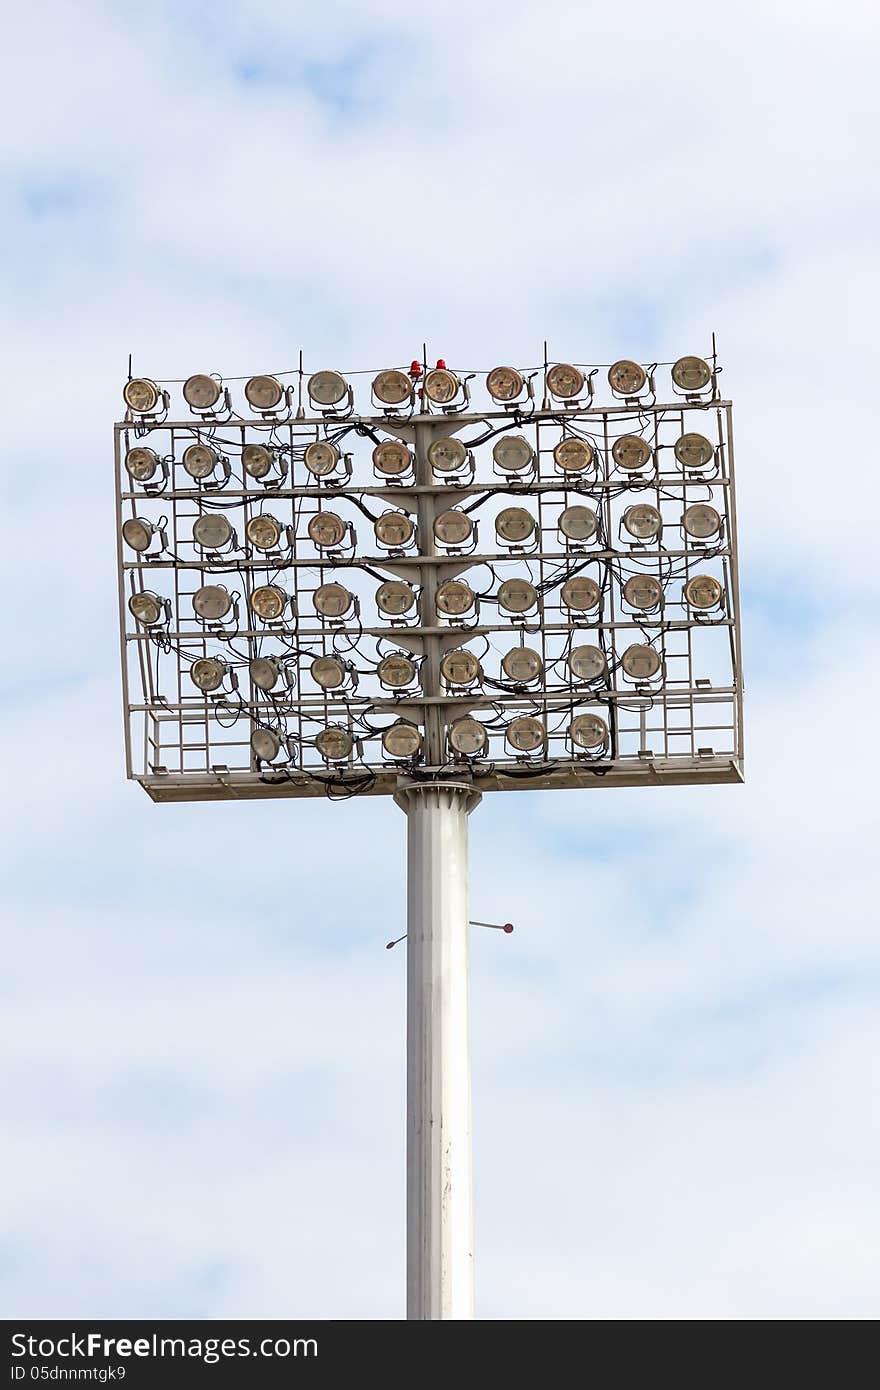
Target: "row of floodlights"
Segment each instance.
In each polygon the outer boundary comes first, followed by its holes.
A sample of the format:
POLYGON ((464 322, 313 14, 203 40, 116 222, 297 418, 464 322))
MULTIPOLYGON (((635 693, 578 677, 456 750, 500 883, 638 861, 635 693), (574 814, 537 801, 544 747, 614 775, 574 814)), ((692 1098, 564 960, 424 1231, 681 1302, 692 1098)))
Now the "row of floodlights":
MULTIPOLYGON (((609 729, 604 719, 595 713, 582 713, 572 718, 565 733, 573 749, 594 756, 601 756, 609 746, 609 729)), ((489 732, 481 722, 471 716, 466 716, 452 723, 447 733, 448 745, 453 754, 468 759, 484 756, 489 746, 489 732)), ((385 729, 381 736, 382 748, 391 762, 411 762, 419 758, 423 744, 422 734, 415 724, 402 720, 385 729)), ((547 748, 548 734, 544 724, 535 716, 517 716, 504 729, 507 744, 518 754, 543 754, 547 748)), ((313 742, 326 762, 340 763, 350 759, 356 740, 346 728, 331 725, 319 732, 313 742)), ((251 746, 256 758, 263 762, 273 762, 284 747, 282 736, 275 729, 259 726, 252 733, 251 746)))
MULTIPOLYGON (((432 404, 450 410, 469 401, 467 379, 448 369, 442 359, 422 376, 421 364, 413 362, 409 372, 390 368, 377 374, 371 384, 373 400, 390 411, 411 409, 419 389, 432 404)), ((220 377, 197 373, 184 381, 181 394, 193 413, 212 417, 230 409, 229 393, 220 377)), ((353 389, 341 373, 325 369, 310 376, 306 385, 310 400, 318 410, 336 412, 353 406, 353 389)), ((292 408, 292 389, 270 374, 250 377, 243 390, 248 405, 262 415, 272 415, 292 408)), ((558 363, 546 369, 546 389, 556 399, 569 404, 592 392, 592 375, 572 364, 558 363)), ((486 389, 494 401, 505 406, 516 405, 532 394, 531 378, 512 366, 494 367, 486 376, 486 389)), ((624 359, 613 364, 606 375, 613 394, 629 402, 653 390, 652 374, 635 361, 624 359)), ((144 417, 169 409, 169 396, 150 378, 130 378, 123 388, 123 398, 132 415, 144 417)), ((698 396, 713 386, 713 373, 708 363, 699 357, 686 356, 675 362, 670 373, 675 387, 686 396, 698 396)))
MULTIPOLYGON (((184 450, 180 461, 184 471, 197 482, 217 485, 231 476, 229 461, 220 451, 207 443, 193 442, 184 450)), ((495 467, 504 474, 521 474, 537 466, 537 454, 523 435, 504 435, 493 444, 492 455, 495 467)), ((280 451, 265 445, 250 443, 241 452, 243 472, 254 479, 276 487, 287 473, 280 451)), ((553 448, 553 460, 558 471, 564 475, 582 474, 598 466, 598 452, 590 442, 577 436, 566 436, 553 448)), ((428 460, 436 474, 447 475, 475 469, 473 453, 456 437, 433 439, 427 450, 428 460)), ((386 440, 375 446, 372 453, 373 468, 379 476, 400 478, 414 471, 415 455, 402 441, 386 440)), ((682 434, 673 445, 674 457, 683 468, 697 473, 715 463, 716 449, 708 438, 694 431, 682 434)), ((146 485, 168 475, 168 463, 152 448, 137 444, 126 451, 124 465, 132 481, 146 485)), ((645 469, 654 460, 654 449, 641 435, 629 434, 616 438, 610 451, 614 464, 628 473, 645 469)), ((316 439, 305 448, 303 461, 307 470, 315 477, 330 477, 348 460, 333 443, 316 439)))
MULTIPOLYGON (((515 506, 502 509, 495 517, 494 528, 498 542, 517 550, 538 546, 540 539, 536 518, 526 508, 515 506)), ((342 547, 355 551, 357 538, 354 526, 332 511, 320 511, 308 518, 307 535, 317 549, 338 552, 342 547)), ((237 532, 224 513, 203 513, 193 522, 193 543, 203 552, 215 555, 240 549, 237 532)), ((410 514, 390 508, 374 520, 373 529, 377 544, 390 552, 404 552, 416 543, 416 523, 410 514)), ((440 513, 431 525, 435 540, 445 548, 457 551, 477 543, 477 522, 460 508, 452 508, 440 513)), ((245 523, 245 538, 255 550, 269 553, 292 547, 293 528, 283 526, 276 517, 260 512, 245 523)), ((599 516, 593 508, 578 504, 563 509, 556 522, 557 530, 566 541, 578 546, 588 544, 600 536, 599 516)), ((625 508, 619 525, 636 542, 658 541, 664 525, 660 510, 649 503, 637 503, 625 508)), ((696 503, 687 508, 681 518, 681 527, 690 538, 702 541, 721 534, 722 519, 718 511, 708 503, 696 503)), ((161 528, 138 516, 123 523, 122 533, 126 544, 139 553, 149 552, 155 536, 161 539, 161 528)))
MULTIPOLYGON (((462 619, 476 610, 479 597, 466 581, 452 578, 439 585, 434 598, 439 618, 462 619)), ((191 599, 196 616, 205 623, 222 623, 231 613, 237 623, 237 607, 234 598, 222 584, 207 584, 196 590, 191 599)), ((336 622, 361 611, 358 598, 340 583, 334 581, 319 586, 313 593, 313 607, 321 617, 336 622)), ((495 599, 499 607, 514 618, 535 611, 540 596, 532 581, 513 576, 500 582, 495 599)), ((386 618, 402 620, 417 607, 417 589, 400 579, 382 582, 375 594, 376 607, 386 618)), ((575 574, 562 584, 560 592, 561 605, 572 612, 592 612, 600 607, 602 595, 599 583, 587 575, 575 574)), ((636 612, 656 611, 664 602, 664 590, 659 580, 649 574, 635 574, 622 585, 623 600, 636 612)), ((724 595, 723 585, 713 576, 700 574, 689 578, 683 587, 683 600, 690 608, 705 611, 721 606, 724 595)), ((155 626, 166 622, 166 601, 150 591, 141 591, 130 598, 129 607, 134 617, 145 626, 155 626)), ((251 608, 258 617, 277 621, 285 607, 289 596, 275 584, 254 589, 250 597, 251 608)))

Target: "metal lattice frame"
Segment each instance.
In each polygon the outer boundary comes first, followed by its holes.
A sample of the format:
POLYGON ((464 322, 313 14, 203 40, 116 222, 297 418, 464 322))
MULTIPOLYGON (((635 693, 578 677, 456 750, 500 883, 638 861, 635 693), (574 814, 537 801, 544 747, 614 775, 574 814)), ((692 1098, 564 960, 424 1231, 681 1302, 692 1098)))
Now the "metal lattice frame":
POLYGON ((416 402, 414 410, 341 414, 290 410, 281 416, 203 418, 129 418, 114 427, 127 770, 156 801, 396 792, 404 779, 467 776, 481 789, 735 782, 742 780, 742 706, 731 405, 718 397, 715 375, 703 396, 642 399, 595 404, 590 392, 572 405, 544 398, 507 408, 479 398, 484 378, 475 378, 458 412, 416 402), (472 552, 445 549, 432 534, 435 517, 449 508, 466 509, 479 528, 472 552), (210 443, 229 461, 229 478, 197 483, 181 468, 182 451, 196 440, 210 443), (375 539, 372 520, 385 509, 403 510, 416 522, 415 545, 389 553, 375 539), (156 489, 133 484, 123 465, 133 444, 146 445, 167 461, 167 477, 156 489), (201 551, 192 538, 197 517, 221 509, 234 527, 235 545, 216 553, 201 551), (469 688, 451 687, 439 671, 443 653, 461 645, 481 658, 482 678, 469 688), (448 726, 467 713, 485 724, 489 746, 474 760, 450 752, 448 726), (400 439, 413 451, 413 471, 399 481, 376 474, 371 460, 375 443, 400 439), (423 748, 411 762, 389 759, 380 740, 384 727, 403 719, 419 726, 423 748), (437 614, 436 588, 452 576, 466 579, 478 597, 474 609, 458 620, 437 614), (435 473, 428 458, 429 443, 442 435, 460 437, 473 459, 457 476, 435 473), (535 534, 521 548, 500 543, 493 526, 498 511, 521 505, 535 517, 535 534), (515 685, 503 677, 500 658, 519 643, 540 654, 544 673, 534 684, 515 685), (225 621, 206 624, 193 613, 192 593, 209 583, 226 585, 235 601, 225 621), (506 725, 517 714, 535 714, 547 730, 544 748, 518 755, 505 740, 506 725), (519 477, 502 473, 492 448, 506 434, 523 435, 533 450, 535 463, 519 477), (559 532, 559 515, 570 505, 589 505, 599 516, 599 532, 589 543, 572 544, 559 532), (417 662, 417 681, 399 693, 381 686, 375 667, 391 651, 405 652, 417 662), (658 509, 664 525, 658 541, 638 542, 621 528, 624 510, 639 501, 658 509), (121 524, 136 515, 163 527, 166 546, 140 555, 122 544, 121 524), (528 579, 538 591, 538 604, 527 614, 506 615, 497 602, 498 585, 513 576, 528 579), (562 585, 574 574, 589 574, 601 587, 601 603, 596 611, 573 612, 561 602, 562 585), (308 522, 318 511, 333 511, 350 529, 343 546, 322 554, 308 534, 308 522), (612 459, 612 442, 622 434, 638 434, 651 444, 651 463, 634 474, 622 471, 612 459), (392 577, 413 585, 414 607, 397 621, 376 609, 376 587, 392 577), (552 450, 567 435, 587 439, 595 461, 586 472, 568 477, 557 466, 552 450), (624 600, 623 583, 633 574, 650 574, 662 585, 663 601, 657 611, 636 611, 624 600), (565 661, 570 648, 582 643, 601 647, 608 670, 595 682, 576 681, 565 661), (357 601, 339 622, 319 618, 312 601, 317 587, 340 581, 357 601), (722 531, 709 541, 697 542, 681 525, 684 509, 708 501, 722 515, 722 531), (673 451, 680 436, 693 430, 711 438, 715 456, 703 470, 684 470, 673 451), (567 734, 574 715, 597 712, 609 727, 608 742, 590 751, 575 747, 567 734), (653 647, 662 659, 655 679, 635 682, 622 671, 621 655, 632 642, 653 647), (241 469, 241 448, 253 442, 271 446, 280 472, 268 487, 241 469), (331 440, 345 457, 332 476, 316 478, 303 467, 304 448, 317 439, 331 440), (262 512, 282 522, 283 546, 267 556, 246 542, 247 522, 262 512), (309 673, 314 656, 335 653, 352 666, 342 691, 322 690, 309 673), (261 622, 250 611, 250 594, 273 582, 290 596, 281 622, 261 622), (231 672, 216 696, 200 693, 189 675, 194 660, 216 654, 231 672), (168 621, 149 629, 130 616, 128 598, 145 589, 168 602, 168 621), (334 764, 320 756, 314 737, 330 724, 348 729, 355 743, 350 758, 334 764), (695 575, 712 575, 722 585, 722 604, 706 612, 684 601, 683 586, 695 575), (289 683, 265 694, 249 679, 250 661, 267 654, 279 659, 289 683), (273 728, 282 749, 270 763, 259 763, 250 746, 254 727, 273 728))

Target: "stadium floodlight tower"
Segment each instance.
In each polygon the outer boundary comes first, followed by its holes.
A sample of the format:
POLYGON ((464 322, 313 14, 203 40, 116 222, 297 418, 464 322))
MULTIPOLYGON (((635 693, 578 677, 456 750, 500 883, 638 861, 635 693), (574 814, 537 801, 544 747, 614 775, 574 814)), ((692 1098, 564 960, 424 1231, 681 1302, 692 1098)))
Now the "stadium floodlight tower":
POLYGON ((156 802, 388 794, 406 813, 408 830, 407 965, 407 1317, 418 1319, 470 1318, 473 1310, 467 853, 467 818, 485 791, 734 783, 743 780, 742 706, 731 405, 720 397, 714 342, 711 354, 647 366, 627 359, 604 368, 552 360, 467 374, 423 358, 376 375, 302 370, 232 381, 194 374, 172 398, 170 383, 130 376, 124 387, 125 418, 115 426, 120 611, 127 769, 156 802))

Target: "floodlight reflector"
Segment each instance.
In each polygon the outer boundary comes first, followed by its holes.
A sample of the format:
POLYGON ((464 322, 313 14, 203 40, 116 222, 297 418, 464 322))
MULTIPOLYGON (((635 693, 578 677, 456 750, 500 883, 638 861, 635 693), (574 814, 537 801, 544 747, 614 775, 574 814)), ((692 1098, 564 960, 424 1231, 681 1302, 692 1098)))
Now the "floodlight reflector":
POLYGON ((251 747, 254 754, 260 761, 269 762, 273 761, 280 751, 281 741, 276 731, 265 727, 260 726, 253 729, 251 736, 251 747))
POLYGON ((353 605, 353 595, 339 583, 332 582, 319 586, 313 596, 313 603, 316 610, 321 616, 334 619, 344 616, 353 605))
POLYGON ((533 608, 537 602, 537 592, 535 586, 525 579, 514 577, 503 581, 500 585, 498 591, 498 602, 500 607, 509 612, 516 613, 524 613, 533 608))
POLYGON ((550 368, 547 374, 547 384, 550 391, 556 398, 565 400, 577 397, 584 388, 585 380, 582 370, 570 364, 556 364, 550 368))
POLYGON ((242 465, 246 474, 256 479, 261 479, 267 476, 271 470, 273 462, 273 452, 269 447, 254 443, 250 443, 244 446, 242 453, 242 465))
POLYGON ((721 517, 718 511, 709 504, 697 503, 687 508, 682 519, 682 523, 687 534, 696 539, 705 539, 719 532, 721 527, 721 517))
POLYGON ((220 549, 229 542, 232 536, 232 526, 226 516, 220 513, 206 513, 199 516, 193 526, 193 537, 196 544, 202 549, 215 551, 220 549))
POLYGON ((193 411, 204 411, 212 409, 221 397, 221 384, 214 378, 205 374, 196 374, 187 379, 184 383, 182 390, 183 398, 193 411))
POLYGON ((687 469, 694 470, 704 469, 714 461, 714 449, 709 439, 699 433, 691 432, 682 435, 676 442, 674 446, 675 457, 680 464, 687 469))
POLYGON ((617 438, 612 446, 612 458, 617 466, 627 471, 634 471, 642 468, 651 462, 652 451, 648 442, 639 435, 627 434, 617 438))
POLYGON ((598 679, 606 675, 607 671, 607 663, 604 653, 598 646, 587 644, 573 647, 568 654, 567 663, 572 676, 579 681, 590 681, 598 679))
POLYGON ((516 399, 522 392, 524 384, 522 375, 515 369, 511 367, 500 366, 493 369, 488 373, 486 380, 486 387, 489 394, 497 402, 506 403, 516 399))
POLYGON ((561 532, 567 539, 578 542, 584 542, 589 540, 598 533, 598 518, 596 512, 587 506, 575 505, 565 509, 560 516, 558 525, 561 532))
POLYGON ((128 601, 128 607, 134 618, 145 626, 154 626, 162 621, 165 613, 164 601, 156 594, 150 591, 140 591, 131 595, 128 601))
POLYGON ((133 480, 139 482, 147 482, 153 477, 159 465, 159 458, 153 449, 142 446, 136 446, 129 449, 126 453, 124 462, 126 470, 133 480))
POLYGON ((386 729, 382 736, 382 743, 386 752, 391 758, 399 760, 412 758, 420 751, 422 739, 417 727, 410 723, 400 721, 386 729))
POLYGON ((708 363, 696 356, 686 356, 676 361, 673 366, 671 372, 673 382, 682 390, 686 392, 700 392, 710 383, 712 373, 708 363))
POLYGON ((393 689, 404 687, 412 683, 415 678, 416 670, 415 663, 407 656, 401 653, 394 653, 380 660, 377 669, 377 673, 382 684, 393 689))
POLYGON ((506 730, 506 738, 511 747, 520 752, 533 752, 543 747, 545 740, 545 729, 540 720, 532 716, 519 716, 509 723, 506 730))
POLYGON ((598 584, 592 578, 582 575, 576 575, 566 581, 562 587, 561 596, 563 605, 572 610, 581 611, 587 611, 598 607, 601 597, 601 592, 598 584))
POLYGON ((495 529, 498 536, 503 540, 513 544, 520 543, 526 540, 534 533, 536 524, 533 515, 524 508, 516 507, 504 508, 497 516, 495 522, 495 529))
POLYGON ((543 662, 539 653, 530 648, 523 646, 518 646, 507 652, 502 659, 502 670, 507 679, 520 684, 527 684, 539 679, 543 672, 543 662))
POLYGON ((714 577, 706 575, 697 575, 688 580, 684 587, 684 598, 690 606, 699 609, 709 609, 720 604, 723 594, 722 585, 714 577))
POLYGON ((628 533, 638 539, 649 539, 659 535, 662 528, 662 517, 658 509, 648 504, 640 503, 627 508, 623 516, 623 524, 628 533))
POLYGON ((488 743, 488 736, 485 728, 482 723, 469 715, 455 721, 450 727, 448 736, 450 745, 453 751, 461 755, 470 757, 478 755, 484 751, 488 743))
POLYGON ((143 378, 133 378, 128 381, 123 390, 123 397, 126 404, 134 414, 146 414, 152 412, 156 407, 160 399, 160 392, 158 387, 152 380, 143 378))
POLYGON ((304 463, 309 472, 316 476, 324 476, 332 472, 337 466, 340 456, 339 450, 329 442, 317 439, 307 446, 304 453, 304 463))
POLYGON ((621 395, 626 397, 638 395, 643 389, 647 380, 646 372, 641 365, 630 360, 624 359, 613 364, 608 372, 608 380, 612 390, 621 395))
POLYGON ((195 480, 201 480, 209 476, 213 471, 218 461, 218 454, 216 450, 207 445, 197 442, 188 446, 184 451, 182 458, 183 469, 195 480))
POLYGON ((264 621, 273 621, 281 617, 287 604, 288 596, 278 585, 268 585, 259 587, 253 591, 250 597, 250 606, 253 613, 264 621))
POLYGON ((142 553, 148 550, 156 533, 156 529, 151 522, 143 518, 137 517, 127 519, 122 526, 122 536, 127 545, 137 552, 142 553))
POLYGON ((459 390, 460 383, 455 374, 444 368, 435 368, 427 372, 424 381, 424 388, 425 394, 432 403, 443 405, 447 404, 454 399, 459 390))
POLYGON ((276 409, 284 399, 284 389, 275 377, 268 375, 258 375, 248 380, 244 389, 244 394, 248 402, 254 409, 262 411, 270 411, 276 409))
POLYGON ((190 674, 194 684, 203 692, 208 693, 215 691, 221 686, 228 667, 225 662, 217 658, 207 657, 197 659, 190 668, 190 674))
POLYGON ((405 546, 412 540, 415 530, 411 517, 402 511, 387 511, 377 518, 374 523, 374 531, 378 542, 389 548, 401 548, 405 546))
POLYGON ((574 744, 588 749, 592 749, 605 745, 608 741, 608 726, 600 716, 589 713, 577 715, 569 724, 569 737, 574 744))
POLYGON ((427 450, 429 463, 436 472, 454 472, 462 468, 467 463, 467 451, 464 445, 459 439, 452 437, 433 439, 427 450))
POLYGON ((623 587, 623 596, 632 608, 646 611, 656 608, 661 602, 663 593, 661 585, 657 579, 649 575, 634 575, 627 580, 623 587))
POLYGON ((405 444, 396 440, 389 440, 381 443, 374 448, 372 458, 376 471, 387 476, 395 476, 400 475, 408 471, 412 463, 412 454, 405 444))
POLYGON ((467 543, 473 535, 474 526, 470 517, 459 509, 450 509, 439 514, 435 519, 433 526, 435 538, 443 544, 449 546, 457 546, 467 543))
POLYGON ((333 512, 318 512, 309 519, 308 526, 308 535, 317 547, 326 549, 341 545, 345 538, 347 528, 341 518, 333 512))
POLYGON ((220 621, 228 614, 232 606, 232 599, 224 585, 206 585, 199 588, 194 594, 192 600, 193 609, 198 617, 205 621, 220 621))
POLYGON ((343 685, 346 677, 346 670, 343 662, 335 656, 317 656, 312 662, 310 668, 312 679, 323 689, 334 689, 343 685))
POLYGON ((375 397, 384 404, 392 406, 398 406, 410 400, 412 396, 412 385, 409 379, 402 371, 392 369, 381 372, 374 378, 372 387, 375 397))
POLYGON ((310 399, 320 406, 331 408, 339 404, 347 395, 348 387, 344 377, 338 371, 324 370, 312 375, 308 382, 308 392, 310 399))
POLYGON ((465 686, 470 685, 483 676, 479 660, 472 651, 462 648, 457 648, 445 653, 441 659, 440 666, 441 675, 448 684, 458 686, 465 686))
POLYGON ((415 591, 412 586, 403 581, 397 580, 391 580, 380 585, 376 592, 375 601, 380 611, 391 616, 401 616, 413 608, 416 598, 415 591))
POLYGON ((495 464, 501 471, 514 473, 522 471, 532 464, 534 457, 534 453, 528 441, 522 435, 505 435, 496 441, 492 451, 495 464))
POLYGON ((437 588, 436 595, 436 606, 439 613, 448 616, 458 616, 467 612, 474 606, 475 598, 474 592, 466 582, 456 579, 446 581, 437 588))
POLYGON ((273 658, 267 657, 257 657, 249 662, 249 670, 252 683, 260 690, 267 692, 271 691, 280 679, 281 671, 279 662, 273 658))
POLYGON ((660 670, 661 660, 659 653, 651 646, 635 644, 626 649, 621 658, 621 664, 624 671, 629 677, 635 680, 645 681, 651 679, 660 670))
POLYGON ((275 517, 268 514, 261 513, 250 518, 246 527, 246 536, 255 549, 266 552, 279 548, 282 534, 282 525, 275 517))
POLYGON ((593 464, 593 452, 590 446, 582 439, 574 435, 563 439, 555 447, 553 451, 554 461, 560 470, 567 473, 575 473, 584 471, 593 464))
POLYGON ((353 748, 353 738, 347 730, 339 726, 329 726, 319 732, 315 739, 315 746, 326 761, 333 762, 343 761, 349 757, 353 748))

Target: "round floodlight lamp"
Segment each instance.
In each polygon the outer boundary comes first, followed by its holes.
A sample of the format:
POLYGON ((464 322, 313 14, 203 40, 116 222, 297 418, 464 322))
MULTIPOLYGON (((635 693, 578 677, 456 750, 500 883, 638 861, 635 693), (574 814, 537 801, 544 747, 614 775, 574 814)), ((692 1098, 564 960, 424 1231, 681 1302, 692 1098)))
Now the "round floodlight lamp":
POLYGON ((279 548, 282 534, 282 525, 274 516, 262 513, 250 518, 245 529, 248 540, 255 549, 265 552, 271 551, 279 548))
POLYGON ((270 473, 274 459, 273 451, 268 447, 260 444, 250 443, 243 448, 242 455, 242 466, 247 475, 258 480, 264 478, 270 473))
POLYGON ((412 586, 403 581, 397 580, 391 580, 380 585, 376 592, 375 601, 380 611, 390 616, 401 616, 413 608, 416 598, 415 591, 412 586))
POLYGON ((228 614, 232 606, 232 599, 224 585, 207 585, 200 588, 193 594, 192 601, 193 608, 197 616, 205 621, 220 621, 228 614))
POLYGON ((258 689, 265 692, 271 691, 279 681, 281 674, 281 669, 277 659, 266 657, 259 657, 252 660, 249 664, 249 670, 252 683, 258 689))
POLYGON ((688 393, 703 391, 711 380, 712 372, 706 361, 695 356, 685 356, 675 362, 671 370, 672 380, 681 390, 688 393))
POLYGON ((448 736, 450 745, 454 752, 463 756, 470 757, 476 756, 484 751, 488 743, 488 736, 485 728, 482 723, 469 715, 455 721, 450 727, 448 736))
POLYGON ((152 380, 144 378, 133 378, 128 381, 123 390, 123 396, 125 403, 134 414, 146 414, 155 410, 161 398, 159 387, 152 380))
POLYGON ((460 616, 473 608, 475 600, 474 592, 466 582, 455 579, 446 581, 437 588, 436 595, 436 607, 439 613, 448 616, 460 616))
POLYGON ((618 437, 612 446, 612 457, 615 464, 626 471, 634 471, 643 468, 650 463, 652 456, 652 450, 647 441, 640 436, 629 434, 618 437))
POLYGON ((607 672, 607 663, 604 653, 599 647, 587 644, 573 647, 568 654, 567 663, 573 678, 579 681, 592 681, 604 677, 607 672))
POLYGON ((196 374, 187 379, 184 383, 182 390, 183 398, 193 411, 204 411, 211 410, 217 403, 221 396, 221 385, 215 378, 205 374, 196 374))
POLYGON ((552 395, 558 399, 566 400, 575 398, 584 390, 585 380, 582 370, 570 364, 556 364, 550 368, 547 374, 547 385, 552 395))
POLYGON ((273 411, 284 401, 284 389, 275 377, 268 375, 258 375, 248 380, 243 390, 248 403, 256 410, 263 411, 273 411))
POLYGON ((387 728, 382 735, 382 742, 384 750, 392 759, 399 760, 411 759, 420 751, 422 741, 420 732, 414 725, 401 721, 387 728))
POLYGON ((193 526, 193 535, 194 541, 201 549, 213 551, 219 550, 229 542, 233 533, 233 528, 225 515, 217 513, 206 513, 198 517, 193 526))
POLYGON ((577 437, 568 437, 558 442, 553 451, 553 455, 557 468, 566 473, 577 473, 588 469, 594 462, 593 450, 585 441, 577 437))
POLYGON ((495 464, 501 471, 511 473, 521 472, 531 466, 534 458, 534 453, 528 441, 522 435, 506 435, 495 442, 492 452, 495 464))
POLYGON ((631 607, 643 611, 648 611, 658 607, 662 600, 663 592, 660 582, 654 577, 647 575, 634 575, 627 580, 623 587, 623 597, 631 607))
POLYGON ((626 649, 621 658, 621 665, 626 675, 637 681, 646 681, 655 676, 660 669, 661 661, 659 653, 651 646, 635 644, 626 649))
POLYGON ((640 503, 627 508, 623 516, 623 526, 629 534, 638 539, 648 539, 656 537, 660 534, 662 527, 662 517, 658 509, 648 504, 640 503))
POLYGON ((467 686, 473 684, 482 674, 479 659, 473 653, 463 648, 457 648, 445 653, 440 662, 440 672, 447 684, 455 686, 467 686))
POLYGON ((596 512, 587 506, 576 505, 567 508, 561 513, 558 524, 560 532, 569 540, 582 543, 591 540, 598 532, 598 518, 596 512))
POLYGON ((493 369, 488 373, 486 380, 486 387, 489 394, 496 402, 507 403, 513 401, 521 394, 524 384, 522 375, 515 369, 511 367, 500 366, 493 369))
POLYGON ((313 604, 318 614, 326 618, 337 619, 345 615, 353 605, 353 595, 339 583, 331 582, 317 587, 313 596, 313 604))
POLYGON ((316 684, 325 690, 338 688, 345 683, 346 675, 346 669, 344 664, 337 656, 317 656, 312 662, 310 668, 311 675, 316 684))
POLYGON ((344 378, 339 372, 324 370, 311 375, 308 382, 308 393, 311 400, 316 404, 322 407, 329 408, 336 406, 347 397, 348 387, 344 378))
POLYGON ((623 359, 613 364, 608 372, 608 380, 613 392, 626 397, 636 396, 643 390, 647 381, 647 376, 643 367, 631 360, 623 359))
POLYGON ((415 663, 407 656, 401 653, 394 653, 382 659, 378 664, 377 673, 382 684, 393 689, 404 687, 412 683, 415 678, 416 670, 415 663))
POLYGON ((512 649, 503 656, 501 664, 503 673, 510 681, 520 684, 527 684, 538 680, 543 672, 543 662, 539 653, 523 645, 512 649))
POLYGON ((500 539, 511 544, 518 544, 526 540, 534 533, 536 525, 534 517, 525 508, 511 507, 502 510, 497 516, 495 522, 495 530, 500 539))
POLYGON ((345 538, 347 529, 344 522, 337 514, 330 512, 318 512, 310 518, 307 529, 309 537, 318 548, 326 549, 341 545, 345 538))
POLYGON ((527 612, 537 604, 537 592, 535 586, 530 582, 521 578, 511 578, 503 581, 500 585, 498 591, 498 602, 500 607, 508 612, 519 614, 527 612))
POLYGON ((281 746, 281 739, 275 730, 260 726, 253 729, 251 736, 251 749, 258 760, 265 762, 271 762, 279 753, 281 746))
POLYGON ((687 508, 682 518, 682 522, 685 532, 690 536, 696 539, 706 539, 718 533, 721 528, 721 517, 718 511, 709 504, 697 503, 687 508))
POLYGON ((374 448, 372 455, 372 459, 375 470, 379 473, 386 476, 398 476, 407 472, 412 464, 412 454, 405 444, 396 440, 389 440, 381 443, 374 448))
POLYGON ((544 746, 546 735, 544 725, 536 718, 532 716, 521 716, 514 719, 509 723, 505 732, 508 744, 518 752, 534 752, 544 746))
POLYGON ((374 523, 374 530, 378 543, 389 548, 398 549, 406 546, 413 538, 415 531, 413 522, 409 515, 401 511, 389 511, 379 516, 374 523))
POLYGON ((561 595, 563 605, 571 610, 586 611, 599 607, 601 593, 598 583, 588 576, 576 575, 570 579, 562 586, 561 595))
POLYGON ((157 528, 149 521, 139 517, 127 519, 122 526, 122 536, 127 545, 137 552, 142 553, 148 551, 157 528))
POLYGON ((276 585, 260 586, 252 592, 250 599, 250 606, 252 611, 256 616, 265 621, 275 621, 281 617, 286 606, 288 597, 286 593, 276 585))
POLYGON ((605 745, 608 741, 608 726, 600 716, 592 714, 582 714, 575 717, 571 722, 569 728, 569 737, 575 745, 589 749, 594 749, 605 745))
POLYGON ((126 453, 124 463, 125 468, 130 477, 137 482, 148 482, 154 475, 159 465, 159 458, 153 449, 142 446, 136 446, 129 449, 126 453))
POLYGON ((435 368, 427 372, 424 381, 424 393, 433 404, 445 405, 452 401, 458 393, 460 385, 458 378, 451 372, 444 368, 435 368))
POLYGON ((207 657, 197 659, 190 668, 190 675, 194 684, 204 693, 210 693, 216 690, 221 686, 227 670, 226 663, 217 658, 207 657))
POLYGON ((460 470, 467 463, 467 450, 461 441, 453 437, 448 437, 433 440, 427 451, 429 463, 436 472, 447 473, 460 470))
POLYGON ((329 726, 318 733, 315 739, 315 746, 323 758, 329 762, 337 762, 346 760, 351 754, 353 747, 353 738, 347 730, 339 726, 329 726))
POLYGON ((372 385, 373 395, 382 403, 389 406, 398 406, 410 400, 412 396, 412 385, 409 379, 402 371, 391 369, 379 373, 374 379, 372 385))
POLYGON ((688 580, 684 587, 684 599, 691 607, 703 610, 718 606, 721 602, 723 594, 722 586, 718 580, 711 576, 705 575, 697 575, 688 580))
POLYGON ((434 520, 433 529, 435 538, 442 544, 446 546, 459 546, 467 543, 473 535, 474 525, 470 517, 460 509, 450 509, 439 514, 434 520))
POLYGON ((677 460, 684 468, 694 471, 704 469, 714 461, 714 449, 709 439, 699 433, 691 432, 682 435, 676 442, 674 446, 674 453, 677 460))
POLYGON ((134 618, 145 626, 153 626, 161 623, 165 615, 165 605, 160 596, 150 591, 141 591, 131 595, 128 601, 128 608, 134 618))
POLYGON ((325 441, 318 440, 309 444, 304 451, 304 463, 309 472, 316 476, 325 476, 331 473, 336 467, 340 458, 339 450, 333 445, 325 441))
POLYGON ((209 446, 198 442, 190 445, 185 449, 182 458, 183 467, 187 474, 196 480, 201 480, 210 476, 218 461, 217 451, 209 446))

